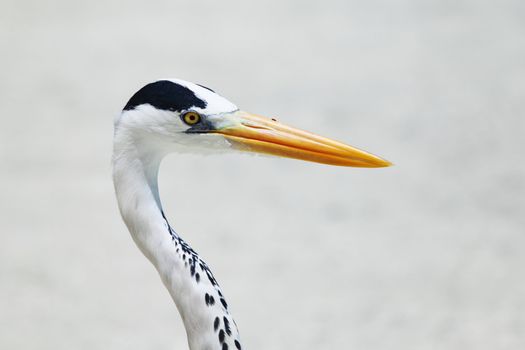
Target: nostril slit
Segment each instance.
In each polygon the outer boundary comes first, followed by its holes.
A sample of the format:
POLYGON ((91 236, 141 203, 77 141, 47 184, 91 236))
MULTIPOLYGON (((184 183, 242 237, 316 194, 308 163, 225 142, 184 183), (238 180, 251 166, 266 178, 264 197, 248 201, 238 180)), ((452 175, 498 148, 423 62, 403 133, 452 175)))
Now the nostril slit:
POLYGON ((275 118, 271 118, 272 121, 277 122, 277 119, 275 118))
POLYGON ((244 125, 250 128, 266 130, 271 130, 270 128, 263 126, 250 124, 246 124, 244 125))

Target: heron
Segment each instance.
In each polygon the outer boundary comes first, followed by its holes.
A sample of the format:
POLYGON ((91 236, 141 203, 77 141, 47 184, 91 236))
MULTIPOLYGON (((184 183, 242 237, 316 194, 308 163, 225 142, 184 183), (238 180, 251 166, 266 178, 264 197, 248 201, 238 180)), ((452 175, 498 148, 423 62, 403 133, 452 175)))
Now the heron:
POLYGON ((153 264, 174 302, 183 321, 190 350, 233 350, 242 348, 238 328, 231 314, 224 294, 208 265, 190 245, 172 228, 163 210, 160 198, 157 178, 161 161, 168 153, 218 153, 231 151, 257 153, 339 166, 362 167, 385 167, 391 165, 387 160, 337 141, 285 125, 274 118, 268 118, 243 111, 227 99, 208 87, 178 79, 154 81, 139 89, 129 100, 114 121, 114 137, 112 163, 113 182, 120 213, 135 243, 148 260, 153 264))

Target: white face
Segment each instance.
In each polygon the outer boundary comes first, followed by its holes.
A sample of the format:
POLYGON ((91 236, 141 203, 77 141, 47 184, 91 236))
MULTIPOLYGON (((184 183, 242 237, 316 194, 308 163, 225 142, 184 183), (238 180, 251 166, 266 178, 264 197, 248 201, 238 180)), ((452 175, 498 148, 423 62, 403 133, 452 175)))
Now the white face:
POLYGON ((223 97, 209 89, 193 83, 178 79, 173 79, 155 82, 147 85, 135 94, 115 121, 115 133, 125 133, 146 142, 166 148, 166 152, 177 151, 184 152, 215 151, 222 151, 230 148, 230 143, 221 135, 207 132, 218 126, 225 127, 234 120, 238 107, 223 97))

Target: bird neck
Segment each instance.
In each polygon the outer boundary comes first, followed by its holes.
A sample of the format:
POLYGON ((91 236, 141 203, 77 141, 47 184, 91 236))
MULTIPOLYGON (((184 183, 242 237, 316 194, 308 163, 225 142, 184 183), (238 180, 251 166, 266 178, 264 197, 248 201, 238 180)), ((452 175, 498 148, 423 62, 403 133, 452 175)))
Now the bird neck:
POLYGON ((165 217, 159 197, 157 177, 160 163, 165 153, 158 149, 143 144, 129 135, 116 133, 112 163, 113 167, 113 178, 117 200, 122 217, 138 247, 155 267, 176 305, 183 321, 187 334, 190 350, 210 350, 241 349, 238 331, 235 323, 228 310, 228 306, 217 282, 207 265, 199 256, 172 228, 165 217))

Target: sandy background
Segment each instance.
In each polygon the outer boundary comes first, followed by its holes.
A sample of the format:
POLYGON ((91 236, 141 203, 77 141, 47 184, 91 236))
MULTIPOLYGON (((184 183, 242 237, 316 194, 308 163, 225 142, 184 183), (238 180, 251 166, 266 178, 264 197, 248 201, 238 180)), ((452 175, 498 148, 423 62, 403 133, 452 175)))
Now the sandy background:
POLYGON ((383 156, 397 164, 394 168, 377 170, 345 169, 285 160, 234 155, 213 157, 173 156, 165 160, 160 174, 161 196, 172 224, 208 262, 223 287, 247 349, 459 349, 525 349, 525 6, 523 1, 256 1, 116 1, 94 2, 1 0, 0 11, 0 349, 187 349, 181 321, 157 274, 134 245, 118 214, 110 174, 113 117, 140 86, 157 78, 178 77, 210 86, 246 110, 279 118, 284 122, 339 139, 383 156))

